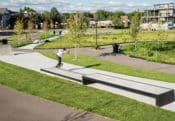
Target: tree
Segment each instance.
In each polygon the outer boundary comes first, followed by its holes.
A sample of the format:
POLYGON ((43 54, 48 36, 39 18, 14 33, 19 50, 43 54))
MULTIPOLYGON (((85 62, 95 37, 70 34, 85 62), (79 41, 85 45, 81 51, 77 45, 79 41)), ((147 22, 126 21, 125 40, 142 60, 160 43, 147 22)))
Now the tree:
POLYGON ((25 12, 25 11, 29 13, 33 13, 37 12, 33 9, 29 7, 25 7, 22 9, 20 9, 20 12, 25 12))
POLYGON ((54 28, 55 28, 55 24, 56 22, 60 23, 61 21, 61 16, 57 9, 54 7, 52 7, 50 12, 50 16, 51 22, 52 23, 54 28))
POLYGON ((28 22, 31 21, 36 21, 37 17, 37 12, 33 9, 29 7, 25 7, 22 9, 20 9, 20 13, 23 15, 22 18, 25 30, 27 27, 28 29, 28 22))
POLYGON ((31 36, 33 32, 34 26, 34 24, 31 19, 30 21, 29 19, 28 24, 28 32, 30 35, 30 39, 31 37, 31 36))
POLYGON ((123 25, 122 21, 120 17, 114 17, 112 20, 112 21, 115 26, 122 27, 123 25))
POLYGON ((94 15, 96 21, 97 20, 98 21, 107 20, 109 16, 110 15, 108 11, 102 10, 97 10, 94 15))
POLYGON ((41 17, 43 21, 46 20, 50 20, 50 13, 47 11, 43 11, 41 15, 41 17))
POLYGON ((24 25, 22 21, 23 20, 19 20, 19 18, 15 23, 14 30, 18 37, 19 39, 24 31, 23 27, 24 25))
POLYGON ((134 14, 134 16, 132 16, 130 30, 130 35, 132 39, 135 43, 135 51, 137 47, 137 36, 139 32, 140 20, 140 16, 138 11, 137 10, 134 14))
POLYGON ((124 16, 126 14, 122 11, 116 11, 112 13, 111 20, 112 20, 114 25, 118 27, 123 27, 123 23, 121 17, 122 16, 124 16))
POLYGON ((93 13, 87 12, 83 12, 83 14, 86 18, 90 19, 95 17, 94 16, 93 13))
POLYGON ((48 21, 46 21, 48 20, 44 21, 43 26, 43 30, 46 32, 48 29, 48 21))
MULTIPOLYGON (((84 36, 84 34, 87 29, 87 23, 84 16, 82 15, 84 14, 78 13, 70 15, 69 19, 67 21, 67 27, 72 38, 73 43, 74 41, 75 47, 75 48, 79 48, 80 42, 81 44, 81 38, 83 34, 84 36)), ((75 59, 77 59, 77 55, 75 51, 75 59)))

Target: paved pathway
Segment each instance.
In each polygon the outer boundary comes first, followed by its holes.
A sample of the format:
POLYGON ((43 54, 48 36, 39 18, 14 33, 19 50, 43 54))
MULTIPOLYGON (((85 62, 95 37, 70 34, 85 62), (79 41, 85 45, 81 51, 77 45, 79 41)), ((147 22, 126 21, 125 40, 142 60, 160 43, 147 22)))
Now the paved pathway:
POLYGON ((3 86, 0 85, 0 121, 113 121, 113 120, 96 115, 92 113, 86 112, 87 111, 76 110, 72 108, 70 108, 62 104, 56 103, 46 100, 30 95, 22 93, 10 88, 3 86))
MULTIPOLYGON (((120 54, 116 54, 116 55, 111 54, 112 50, 112 46, 111 45, 109 46, 103 46, 101 49, 97 50, 90 48, 82 48, 76 49, 76 50, 77 53, 91 56, 99 58, 116 63, 121 64, 128 65, 134 67, 142 68, 144 69, 153 70, 169 73, 175 74, 175 65, 167 64, 158 63, 154 62, 150 62, 142 59, 134 58, 120 54)), ((72 52, 76 51, 73 49, 71 49, 72 52)))

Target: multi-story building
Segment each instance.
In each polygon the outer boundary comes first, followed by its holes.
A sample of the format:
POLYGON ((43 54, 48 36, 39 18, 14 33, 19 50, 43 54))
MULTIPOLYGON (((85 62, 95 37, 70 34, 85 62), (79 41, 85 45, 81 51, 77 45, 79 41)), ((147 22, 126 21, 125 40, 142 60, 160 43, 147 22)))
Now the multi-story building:
POLYGON ((146 10, 142 13, 144 14, 143 17, 145 23, 156 23, 160 22, 167 23, 175 23, 175 3, 165 3, 163 4, 155 4, 152 9, 146 10))
POLYGON ((0 8, 0 29, 2 29, 6 28, 9 24, 9 22, 11 15, 10 11, 6 8, 0 8))

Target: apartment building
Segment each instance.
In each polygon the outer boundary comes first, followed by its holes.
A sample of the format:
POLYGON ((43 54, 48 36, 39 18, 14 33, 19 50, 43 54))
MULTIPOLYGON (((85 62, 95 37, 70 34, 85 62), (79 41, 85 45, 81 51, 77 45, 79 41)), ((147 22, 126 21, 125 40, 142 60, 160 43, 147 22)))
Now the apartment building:
POLYGON ((2 29, 6 28, 9 24, 10 16, 11 18, 10 11, 6 8, 0 8, 0 29, 2 29))
POLYGON ((156 23, 160 22, 165 23, 175 23, 175 3, 166 3, 162 4, 155 4, 152 9, 146 10, 143 12, 143 19, 145 23, 156 23))

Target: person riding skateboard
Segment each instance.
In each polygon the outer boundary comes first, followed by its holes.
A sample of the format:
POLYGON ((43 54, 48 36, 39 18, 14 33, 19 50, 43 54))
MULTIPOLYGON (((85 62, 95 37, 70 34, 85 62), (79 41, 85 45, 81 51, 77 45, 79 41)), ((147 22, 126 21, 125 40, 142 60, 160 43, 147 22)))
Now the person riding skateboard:
POLYGON ((58 65, 57 63, 56 67, 59 68, 62 66, 62 57, 65 52, 66 54, 66 49, 64 47, 63 49, 59 49, 56 55, 57 55, 58 65))

